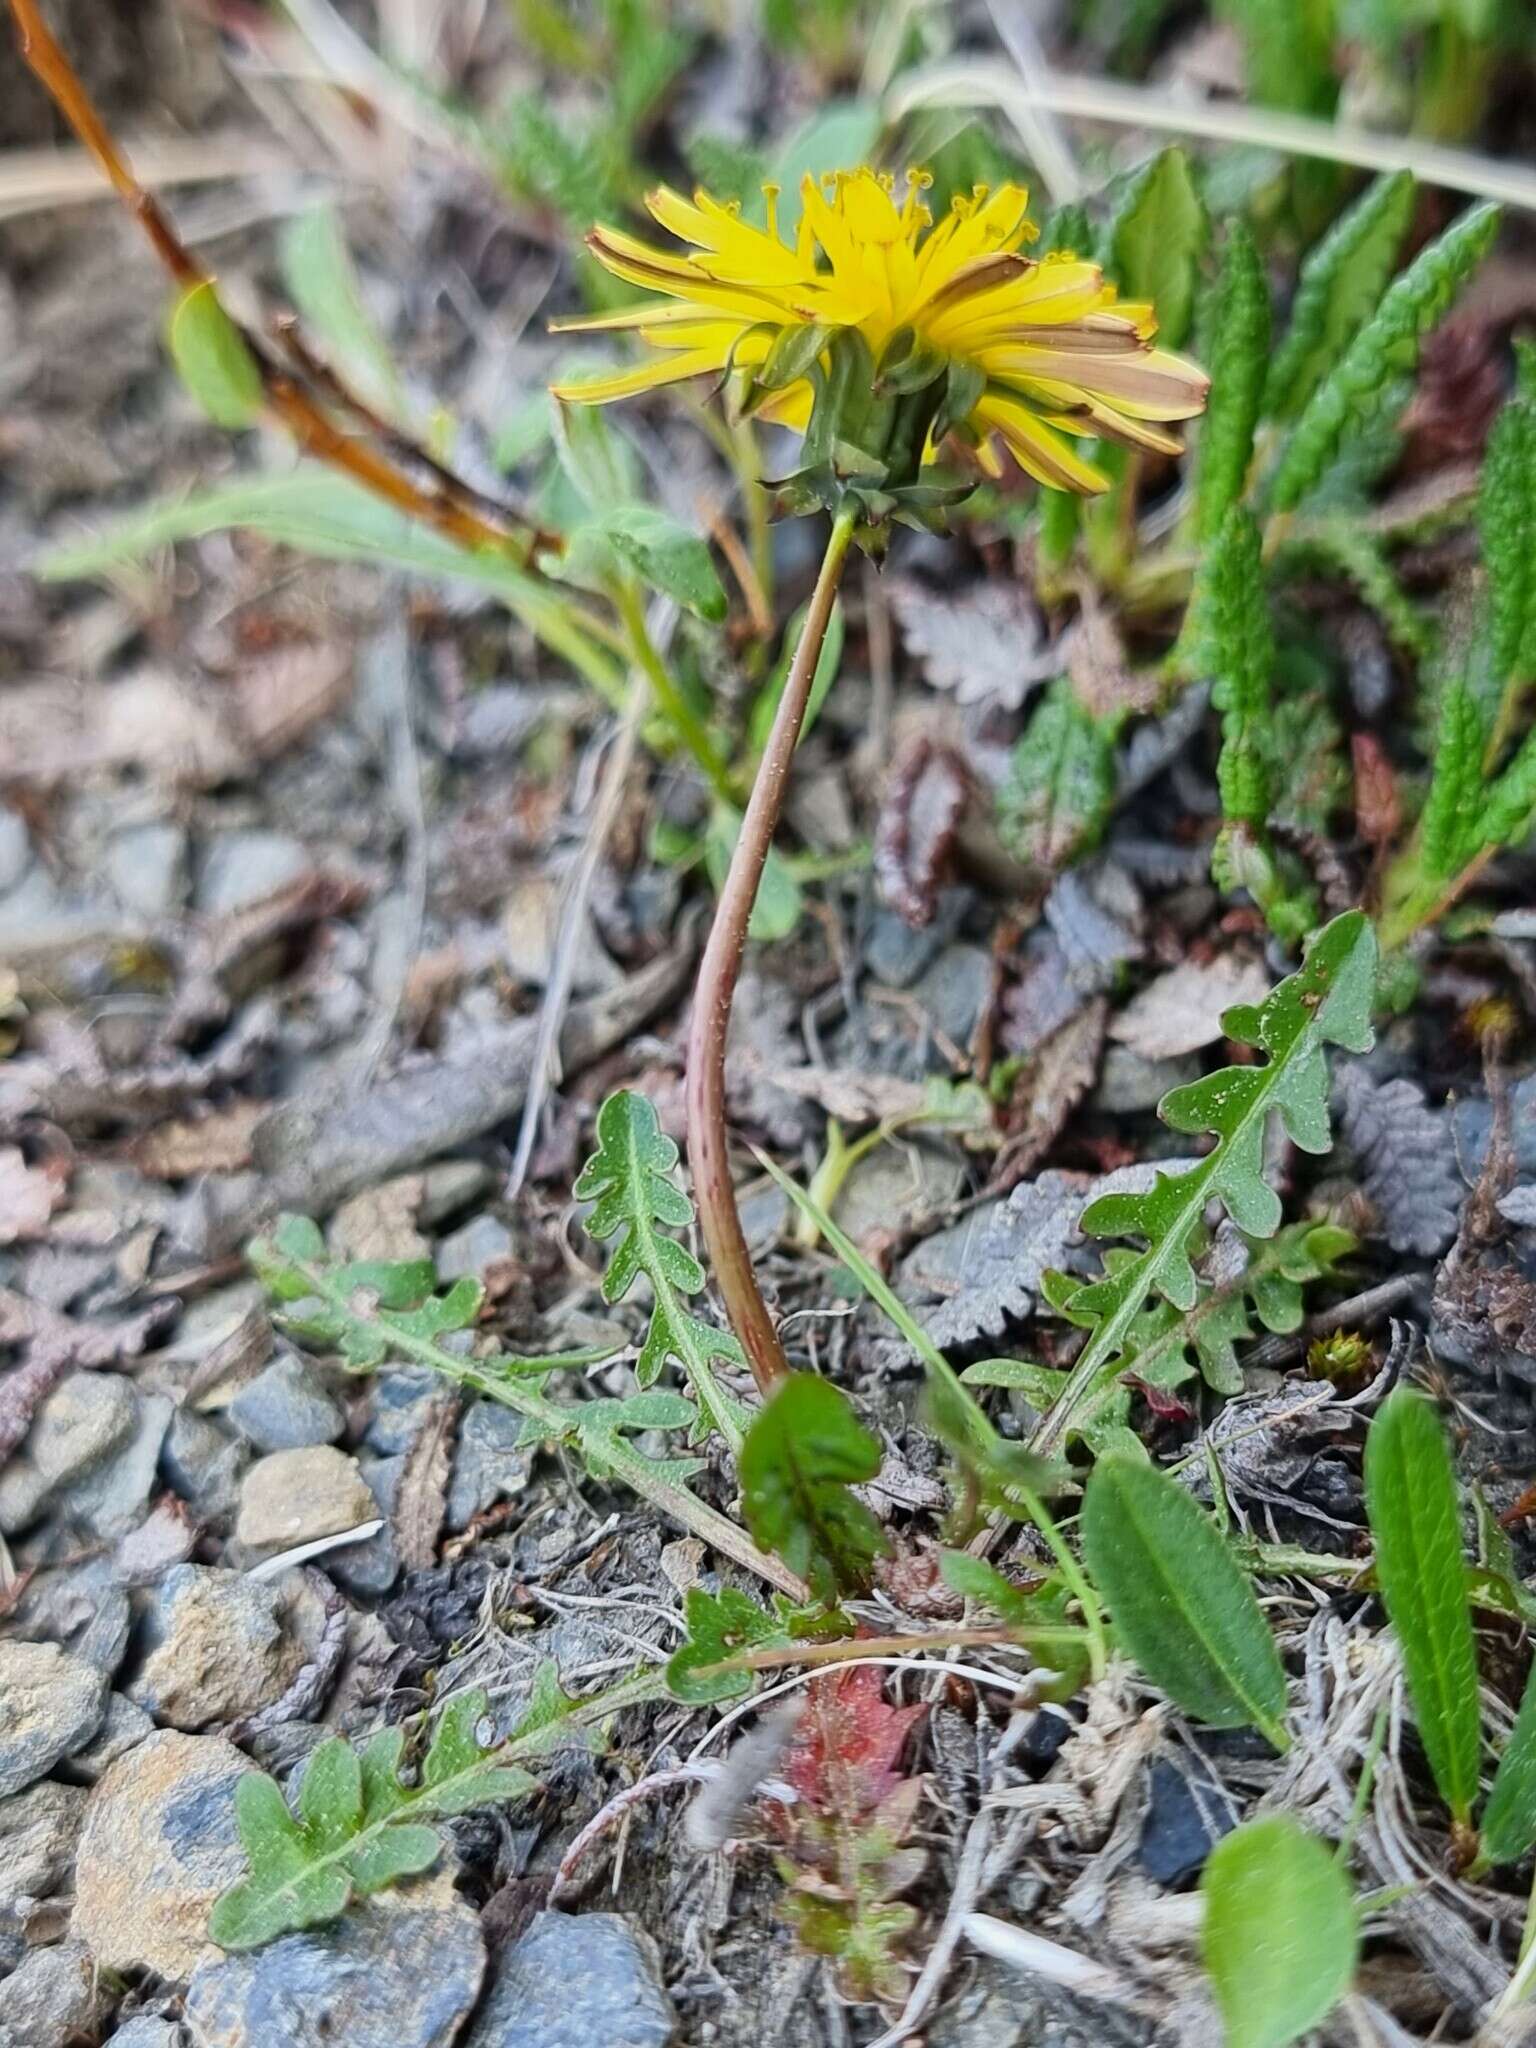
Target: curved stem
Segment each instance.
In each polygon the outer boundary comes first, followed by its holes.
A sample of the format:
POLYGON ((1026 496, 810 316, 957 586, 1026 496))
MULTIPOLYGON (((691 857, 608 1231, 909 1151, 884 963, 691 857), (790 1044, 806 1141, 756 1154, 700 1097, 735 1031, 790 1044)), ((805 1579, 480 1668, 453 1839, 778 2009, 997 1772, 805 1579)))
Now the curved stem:
POLYGON ((815 672, 856 521, 852 509, 836 516, 796 651, 757 773, 705 950, 696 987, 687 1054, 688 1157, 701 1228, 730 1323, 743 1346, 760 1390, 767 1396, 789 1372, 775 1327, 760 1293, 739 1216, 729 1162, 725 1107, 725 1052, 732 1005, 752 909, 776 827, 815 672))

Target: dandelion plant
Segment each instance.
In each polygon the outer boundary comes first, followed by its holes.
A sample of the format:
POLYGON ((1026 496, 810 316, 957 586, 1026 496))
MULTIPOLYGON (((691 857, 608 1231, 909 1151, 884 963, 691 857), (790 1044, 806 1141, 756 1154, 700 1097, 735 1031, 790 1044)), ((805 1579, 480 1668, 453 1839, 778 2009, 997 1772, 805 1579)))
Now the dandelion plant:
POLYGON ((803 466, 780 487, 788 510, 829 512, 832 526, 804 626, 759 766, 700 970, 688 1051, 688 1149, 701 1226, 728 1314, 765 1394, 788 1373, 775 1325, 762 1298, 737 1210, 727 1151, 724 1073, 726 1036, 749 923, 849 547, 878 551, 894 518, 929 525, 970 486, 933 465, 946 440, 968 448, 980 470, 999 475, 1005 452, 1043 486, 1088 496, 1109 488, 1107 471, 1074 449, 1075 437, 1178 453, 1168 426, 1202 411, 1208 380, 1190 360, 1153 346, 1157 316, 1151 303, 1121 302, 1097 265, 1059 248, 1037 261, 1022 252, 1036 236, 1020 186, 979 187, 935 223, 924 199, 927 175, 909 171, 899 202, 894 180, 867 167, 803 181, 801 219, 793 247, 780 235, 772 187, 763 229, 700 190, 692 202, 663 187, 647 200, 652 216, 685 247, 665 250, 606 226, 588 236, 591 252, 612 274, 654 296, 628 309, 561 323, 567 329, 635 332, 659 354, 632 369, 555 387, 565 402, 602 404, 702 376, 735 381, 741 409, 804 435, 803 466))

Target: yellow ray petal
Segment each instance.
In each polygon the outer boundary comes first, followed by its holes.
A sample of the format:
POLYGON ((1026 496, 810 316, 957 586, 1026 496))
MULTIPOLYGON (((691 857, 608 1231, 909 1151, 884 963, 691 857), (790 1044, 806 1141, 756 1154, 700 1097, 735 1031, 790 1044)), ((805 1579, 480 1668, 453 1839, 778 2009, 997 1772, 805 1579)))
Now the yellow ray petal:
POLYGON ((550 387, 555 398, 568 403, 606 404, 702 374, 722 372, 725 366, 724 354, 711 349, 695 349, 652 360, 625 371, 597 377, 574 380, 550 387))
POLYGON ((984 426, 995 428, 1019 463, 1037 482, 1089 496, 1108 489, 1110 480, 1101 471, 1083 459, 1064 439, 1027 407, 989 392, 976 404, 972 417, 984 426))

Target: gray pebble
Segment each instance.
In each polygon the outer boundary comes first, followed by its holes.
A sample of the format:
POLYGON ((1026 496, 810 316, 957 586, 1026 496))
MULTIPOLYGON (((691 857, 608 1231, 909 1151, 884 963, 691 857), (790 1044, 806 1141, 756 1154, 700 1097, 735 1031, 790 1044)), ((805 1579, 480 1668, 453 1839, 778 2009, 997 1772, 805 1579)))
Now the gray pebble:
POLYGON ((304 1648, 288 1628, 285 1597, 274 1586, 231 1571, 184 1563, 164 1574, 145 1622, 146 1655, 140 1673, 128 1690, 128 1697, 161 1723, 190 1732, 253 1714, 282 1696, 304 1662, 304 1648))
POLYGON ((111 1540, 129 1532, 142 1520, 155 1484, 159 1455, 176 1404, 166 1395, 149 1394, 138 1397, 138 1417, 130 1439, 93 1471, 59 1489, 51 1502, 52 1510, 65 1519, 75 1521, 100 1538, 111 1540))
POLYGON ((360 1460, 359 1471, 371 1494, 377 1514, 385 1518, 385 1526, 368 1540, 337 1550, 323 1560, 323 1568, 340 1585, 359 1597, 380 1597, 391 1589, 401 1569, 400 1556, 390 1518, 406 1460, 403 1455, 360 1460))
POLYGON ((12 1974, 0 1982, 0 2048, 71 2048, 81 2037, 94 2034, 94 2024, 102 2001, 92 1954, 82 1941, 71 1939, 57 1945, 32 1949, 12 1974))
POLYGON ((436 1263, 440 1279, 446 1283, 462 1277, 480 1278, 486 1268, 492 1261, 510 1256, 513 1250, 513 1236, 503 1223, 490 1214, 480 1214, 441 1240, 437 1248, 436 1263))
POLYGON ((502 1957, 490 1988, 460 2048, 604 2048, 665 2048, 676 2039, 677 2017, 660 1981, 656 1944, 622 1915, 600 1911, 575 1915, 546 1910, 502 1957))
POLYGON ((121 1692, 113 1692, 109 1699, 106 1713, 99 1731, 86 1746, 76 1752, 60 1767, 72 1780, 87 1786, 95 1784, 113 1763, 154 1732, 155 1723, 148 1713, 121 1692))
POLYGON ((337 1442, 346 1427, 342 1410, 327 1392, 316 1367, 292 1353, 282 1353, 271 1362, 229 1402, 228 1417, 260 1452, 269 1452, 337 1442))
POLYGON ((238 1499, 240 1478, 249 1460, 249 1448, 244 1440, 230 1435, 210 1418, 179 1406, 173 1414, 161 1452, 160 1469, 166 1480, 182 1498, 194 1504, 202 1515, 224 1521, 233 1515, 238 1499))
POLYGON ((58 1762, 89 1742, 105 1716, 108 1691, 107 1676, 89 1663, 64 1653, 55 1643, 0 1642, 0 1797, 18 1792, 45 1776, 58 1762))
POLYGON ((97 1468, 133 1434, 138 1418, 138 1395, 125 1377, 107 1372, 79 1371, 68 1374, 39 1407, 20 1454, 9 1462, 0 1476, 0 1530, 11 1534, 33 1521, 59 1489, 97 1468))
POLYGON ((350 1910, 344 1919, 324 1929, 281 1938, 253 1951, 206 1960, 195 1970, 184 2008, 196 2048, 309 2048, 322 2039, 349 2048, 449 2048, 478 1995, 484 1970, 484 1944, 477 1916, 454 1897, 447 1879, 381 1895, 350 1910))
POLYGON ((73 1868, 75 1847, 82 1821, 86 1794, 82 1788, 44 1780, 0 1802, 0 1911, 14 1909, 20 1898, 42 1899, 66 1887, 73 1868))
POLYGON ((172 822, 151 822, 129 827, 113 835, 105 854, 106 880, 126 909, 148 920, 162 918, 180 907, 186 892, 187 834, 183 827, 172 822))
POLYGON ((465 1530, 473 1517, 503 1499, 517 1497, 527 1486, 532 1464, 532 1451, 517 1445, 523 1422, 521 1416, 491 1400, 471 1404, 460 1425, 444 1519, 450 1531, 465 1530))
POLYGON ((308 870, 312 864, 306 848, 297 840, 286 835, 258 829, 229 831, 215 841, 205 856, 196 889, 196 907, 206 914, 223 915, 270 896, 308 870))

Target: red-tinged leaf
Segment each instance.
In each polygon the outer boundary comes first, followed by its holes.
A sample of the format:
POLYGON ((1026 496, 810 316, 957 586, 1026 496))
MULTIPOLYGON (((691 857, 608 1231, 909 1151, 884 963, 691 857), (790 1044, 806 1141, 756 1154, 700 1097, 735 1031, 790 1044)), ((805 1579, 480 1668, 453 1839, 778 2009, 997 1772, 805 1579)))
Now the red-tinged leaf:
POLYGON ((852 1822, 873 1812, 903 1779, 898 1765, 911 1728, 927 1713, 924 1705, 894 1708, 883 1697, 884 1671, 878 1666, 862 1665, 846 1667, 813 1681, 808 1690, 807 1709, 783 1768, 783 1776, 813 1810, 852 1822))
POLYGON ((1351 736, 1351 746, 1357 826, 1363 839, 1378 851, 1395 844, 1401 831, 1402 813, 1396 773, 1381 743, 1372 733, 1358 732, 1351 736))

